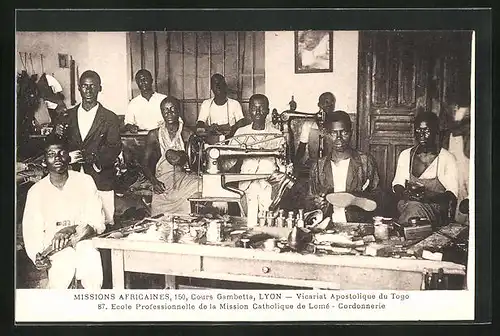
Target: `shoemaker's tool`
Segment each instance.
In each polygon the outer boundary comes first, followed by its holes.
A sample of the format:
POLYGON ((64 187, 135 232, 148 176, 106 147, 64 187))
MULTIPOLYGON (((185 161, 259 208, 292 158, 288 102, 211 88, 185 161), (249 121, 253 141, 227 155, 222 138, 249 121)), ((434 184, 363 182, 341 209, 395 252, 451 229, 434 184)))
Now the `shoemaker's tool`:
MULTIPOLYGON (((53 244, 51 244, 41 252, 36 255, 35 266, 37 270, 41 271, 46 270, 51 267, 51 264, 49 258, 58 251, 53 246, 53 244)), ((71 239, 68 244, 71 245, 71 239)), ((73 235, 69 235, 71 236, 67 238, 69 238, 73 235)), ((78 226, 77 229, 78 231, 78 226)))
POLYGON ((449 239, 452 243, 455 246, 463 252, 467 252, 468 250, 468 242, 460 239, 455 238, 449 235, 444 233, 442 230, 442 229, 435 232, 449 239))
MULTIPOLYGON (((163 213, 150 217, 146 217, 131 226, 132 230, 126 233, 138 233, 144 231, 148 229, 147 227, 139 227, 144 223, 153 221, 154 222, 158 222, 158 218, 160 218, 164 216, 164 214, 163 213)), ((119 228, 119 229, 104 233, 98 236, 99 237, 106 237, 116 232, 125 233, 123 232, 127 230, 127 228, 119 228)))
POLYGON ((308 244, 313 240, 313 236, 310 230, 296 226, 294 226, 290 233, 288 237, 288 244, 291 249, 297 251, 302 251, 306 246, 308 244))
POLYGON ((432 226, 429 220, 425 218, 413 217, 409 219, 408 224, 410 226, 403 226, 403 233, 406 240, 421 240, 427 237, 432 234, 432 226))
POLYGON ((405 180, 405 188, 408 193, 412 196, 418 198, 422 196, 425 191, 425 186, 421 183, 417 181, 413 181, 405 180))

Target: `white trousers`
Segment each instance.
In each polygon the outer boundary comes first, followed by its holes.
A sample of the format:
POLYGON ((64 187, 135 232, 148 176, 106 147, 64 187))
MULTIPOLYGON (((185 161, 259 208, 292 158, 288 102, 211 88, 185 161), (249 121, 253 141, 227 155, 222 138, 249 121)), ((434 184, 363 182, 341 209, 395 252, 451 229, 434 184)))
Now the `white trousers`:
POLYGON ((81 281, 82 286, 86 289, 98 290, 101 289, 103 280, 103 272, 101 260, 101 256, 98 250, 94 248, 91 240, 85 240, 78 242, 75 248, 71 247, 67 247, 51 256, 50 258, 51 266, 48 271, 48 289, 67 289, 76 274, 76 279, 81 281))
POLYGON ((251 182, 245 192, 247 208, 247 223, 248 227, 254 227, 258 225, 258 218, 259 212, 267 211, 272 202, 272 187, 267 181, 263 180, 257 180, 251 182))
POLYGON ((114 225, 115 200, 115 196, 113 190, 109 191, 98 191, 98 193, 102 201, 104 214, 105 214, 105 223, 108 225, 114 225))

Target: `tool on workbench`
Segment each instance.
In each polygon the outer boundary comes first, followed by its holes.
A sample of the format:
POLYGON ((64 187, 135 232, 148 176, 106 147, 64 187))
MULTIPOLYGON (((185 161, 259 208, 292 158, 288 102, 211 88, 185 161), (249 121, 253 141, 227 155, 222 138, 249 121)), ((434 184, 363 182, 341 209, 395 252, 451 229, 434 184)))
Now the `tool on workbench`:
POLYGON ((108 232, 102 234, 96 237, 108 237, 113 238, 114 233, 119 233, 123 234, 134 233, 142 232, 148 229, 148 227, 142 225, 147 222, 155 222, 160 218, 164 216, 164 214, 163 213, 150 217, 146 217, 141 220, 138 222, 128 227, 124 227, 108 232))
POLYGON ((269 239, 273 239, 277 238, 269 234, 265 233, 257 232, 259 233, 254 233, 250 232, 246 232, 242 234, 235 244, 236 247, 251 248, 264 248, 265 242, 269 239))
POLYGON ((313 240, 313 234, 308 229, 297 227, 299 226, 294 226, 291 231, 288 237, 288 245, 292 250, 299 251, 303 250, 305 246, 313 240))
POLYGON ((319 209, 303 213, 304 227, 310 228, 314 227, 320 224, 324 217, 323 211, 319 209))
POLYGON ((268 251, 273 251, 276 247, 276 239, 274 238, 270 238, 264 241, 264 249, 268 251))
POLYGON ((377 240, 379 240, 384 241, 389 239, 389 225, 383 222, 384 217, 377 216, 373 217, 374 223, 374 235, 377 240))
POLYGON ((216 219, 209 222, 207 229, 206 238, 207 238, 207 242, 213 243, 217 243, 222 241, 222 221, 216 219))
MULTIPOLYGON (((45 271, 51 267, 50 259, 48 258, 59 251, 55 249, 53 243, 48 246, 41 252, 37 253, 35 261, 35 266, 37 270, 41 271, 45 271)), ((77 235, 82 234, 82 230, 88 225, 85 224, 76 225, 75 232, 68 236, 68 246, 76 247, 73 244, 71 239, 73 235, 77 235)), ((62 222, 57 222, 56 225, 69 225, 69 221, 64 221, 62 222)))
POLYGON ((402 228, 403 234, 406 240, 421 240, 427 237, 432 234, 432 226, 429 220, 425 218, 411 217, 408 222, 409 226, 405 226, 402 228))
POLYGON ((443 230, 442 228, 435 233, 437 233, 449 239, 453 245, 454 246, 458 248, 461 252, 463 252, 467 253, 468 251, 468 239, 463 239, 455 238, 443 232, 443 230))

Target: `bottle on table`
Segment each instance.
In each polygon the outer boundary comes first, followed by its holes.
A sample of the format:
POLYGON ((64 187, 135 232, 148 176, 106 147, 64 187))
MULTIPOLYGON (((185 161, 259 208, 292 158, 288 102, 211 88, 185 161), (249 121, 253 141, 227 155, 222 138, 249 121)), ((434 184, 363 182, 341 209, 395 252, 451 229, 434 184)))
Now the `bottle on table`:
POLYGON ((272 227, 276 226, 275 225, 275 217, 274 212, 270 211, 267 211, 267 216, 266 214, 267 220, 267 226, 272 227))
POLYGON ((285 223, 284 210, 282 209, 281 208, 278 212, 278 217, 277 217, 275 222, 277 227, 285 227, 285 223))
POLYGON ((295 223, 294 220, 294 213, 293 211, 289 211, 288 214, 288 218, 286 220, 287 226, 290 230, 291 229, 293 228, 295 223))
POLYGON ((258 222, 258 226, 261 226, 262 227, 266 225, 266 219, 267 221, 266 215, 267 214, 263 211, 259 213, 258 222))
POLYGON ((300 228, 303 228, 305 224, 304 221, 304 210, 299 208, 296 220, 296 226, 300 228))

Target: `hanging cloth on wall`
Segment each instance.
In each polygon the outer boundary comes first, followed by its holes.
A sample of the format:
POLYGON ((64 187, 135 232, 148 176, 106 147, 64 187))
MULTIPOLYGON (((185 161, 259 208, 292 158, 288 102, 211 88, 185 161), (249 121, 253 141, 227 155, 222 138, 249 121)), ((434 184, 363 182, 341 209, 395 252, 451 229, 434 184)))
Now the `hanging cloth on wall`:
POLYGON ((50 123, 51 122, 51 118, 46 104, 44 104, 44 102, 43 98, 40 98, 40 102, 39 106, 35 112, 34 115, 36 122, 39 126, 42 126, 50 123))
POLYGON ((40 78, 38 82, 38 85, 47 105, 48 108, 53 110, 56 109, 59 103, 59 98, 55 95, 63 91, 61 84, 52 76, 44 73, 40 78))

